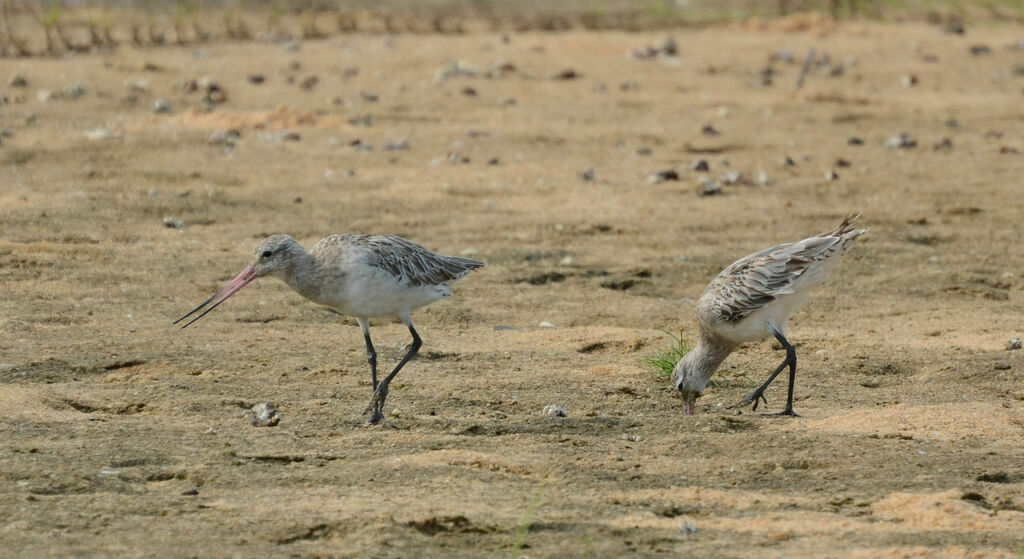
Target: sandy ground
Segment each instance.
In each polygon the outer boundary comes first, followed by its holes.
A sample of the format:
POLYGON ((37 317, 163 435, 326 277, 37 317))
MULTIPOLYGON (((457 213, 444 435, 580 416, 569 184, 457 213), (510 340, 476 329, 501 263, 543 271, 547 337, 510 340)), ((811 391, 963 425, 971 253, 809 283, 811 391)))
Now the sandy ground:
MULTIPOLYGON (((1008 48, 1024 36, 1021 27, 972 28, 965 38, 923 26, 852 25, 797 33, 738 27, 674 32, 680 56, 639 60, 629 52, 661 43, 664 34, 591 33, 333 38, 288 52, 279 45, 229 43, 0 63, 0 77, 23 75, 28 85, 3 90, 0 187, 0 541, 11 556, 228 557, 563 557, 662 556, 727 557, 1020 557, 1024 550, 1024 351, 1007 351, 1007 339, 1021 337, 1024 140, 1024 52, 1008 48), (303 300, 274 279, 257 282, 186 331, 170 323, 241 271, 260 237, 285 231, 307 245, 332 232, 401 234, 441 253, 470 255, 488 264, 459 285, 456 296, 414 314, 425 348, 395 381, 387 407, 397 430, 364 427, 360 413, 371 395, 362 338, 354 322, 303 300), (769 342, 749 346, 730 357, 693 417, 683 417, 679 398, 643 362, 668 344, 664 329, 693 340, 695 298, 721 268, 749 252, 830 229, 850 211, 863 211, 868 233, 788 328, 800 356, 795 420, 771 418, 732 407, 783 358, 769 342), (723 185, 723 195, 699 197, 696 158, 708 160, 711 179, 739 170, 749 184, 723 185), (282 422, 272 429, 249 426, 244 410, 266 400, 278 406, 282 422), (221 86, 227 99, 204 114, 203 93, 183 86, 206 75, 221 86), (830 57, 794 89, 801 62, 810 47, 830 57), (242 135, 232 146, 207 143, 215 129, 236 127, 242 135), (761 69, 784 48, 797 60, 773 62, 773 85, 763 85, 761 69), (907 132, 917 147, 887 150, 886 139, 907 132), (672 167, 681 180, 649 184, 647 175, 672 167), (568 419, 541 414, 547 404, 565 405, 568 419), (156 99, 169 101, 171 113, 153 113, 156 99), (575 79, 550 79, 571 68, 575 79), (409 149, 384 149, 405 138, 409 149)), ((398 360, 409 337, 401 323, 381 319, 373 327, 383 367, 398 360)), ((783 405, 782 382, 768 393, 771 412, 783 405)))

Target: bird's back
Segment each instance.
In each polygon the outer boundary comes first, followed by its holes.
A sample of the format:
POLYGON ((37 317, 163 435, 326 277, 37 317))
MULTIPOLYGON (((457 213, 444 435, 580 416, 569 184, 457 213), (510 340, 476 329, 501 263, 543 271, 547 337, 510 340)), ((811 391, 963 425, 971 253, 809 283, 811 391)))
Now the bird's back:
POLYGON ((776 323, 784 323, 806 299, 810 288, 824 282, 843 255, 850 249, 853 240, 865 233, 868 229, 855 229, 853 224, 860 214, 849 216, 836 228, 828 232, 796 242, 774 246, 742 258, 726 268, 710 283, 698 302, 698 316, 706 326, 728 330, 757 312, 776 323))

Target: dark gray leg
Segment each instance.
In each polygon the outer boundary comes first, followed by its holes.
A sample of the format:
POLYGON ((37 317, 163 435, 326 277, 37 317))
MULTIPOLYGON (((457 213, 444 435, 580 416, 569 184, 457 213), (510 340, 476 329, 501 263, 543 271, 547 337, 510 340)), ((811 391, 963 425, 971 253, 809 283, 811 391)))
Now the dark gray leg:
POLYGON ((364 415, 368 413, 373 412, 368 422, 375 424, 382 422, 386 422, 383 412, 383 408, 388 394, 388 388, 391 381, 405 365, 410 360, 416 355, 422 344, 422 340, 416 331, 411 322, 407 317, 402 317, 413 337, 413 342, 406 354, 396 366, 381 382, 376 388, 369 404, 364 411, 364 415))
POLYGON ((798 417, 793 408, 793 396, 797 361, 795 349, 788 341, 783 334, 774 328, 770 327, 775 337, 786 350, 786 357, 777 369, 776 368, 766 381, 743 400, 742 405, 753 403, 753 410, 757 409, 760 400, 767 401, 763 393, 771 384, 780 373, 788 366, 789 368, 789 381, 787 401, 784 411, 778 413, 777 415, 786 415, 798 417))
POLYGON ((375 390, 378 384, 377 379, 377 356, 370 335, 368 319, 362 318, 357 318, 357 321, 362 329, 366 346, 367 355, 367 359, 371 369, 371 377, 373 389, 375 390))

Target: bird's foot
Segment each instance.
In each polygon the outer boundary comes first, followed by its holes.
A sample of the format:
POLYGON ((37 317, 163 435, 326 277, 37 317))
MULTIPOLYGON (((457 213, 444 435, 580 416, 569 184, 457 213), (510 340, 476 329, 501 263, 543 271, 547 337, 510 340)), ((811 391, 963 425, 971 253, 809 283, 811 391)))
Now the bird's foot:
POLYGON ((370 424, 376 424, 384 420, 383 408, 388 392, 386 385, 382 383, 376 387, 369 403, 362 415, 372 414, 368 421, 370 424))
POLYGON ((745 407, 746 405, 753 404, 752 411, 756 411, 761 401, 763 401, 767 406, 768 402, 763 393, 763 389, 759 388, 747 396, 739 403, 739 407, 745 407))
POLYGON ((386 419, 381 408, 374 408, 372 415, 365 422, 366 424, 391 429, 398 429, 386 419))
POLYGON ((782 411, 774 413, 766 413, 761 415, 767 416, 778 417, 788 416, 790 417, 797 418, 802 417, 794 411, 791 407, 790 407, 782 411))

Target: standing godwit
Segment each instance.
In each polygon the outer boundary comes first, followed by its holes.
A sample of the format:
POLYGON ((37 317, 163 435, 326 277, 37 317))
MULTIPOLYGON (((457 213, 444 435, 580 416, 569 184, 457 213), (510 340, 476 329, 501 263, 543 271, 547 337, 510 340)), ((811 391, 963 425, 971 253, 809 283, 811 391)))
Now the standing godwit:
POLYGON ((868 229, 854 229, 853 224, 861 214, 847 216, 834 230, 793 243, 778 245, 742 258, 726 268, 711 282, 697 302, 698 342, 675 366, 672 378, 673 386, 682 393, 684 400, 684 414, 693 415, 695 400, 700 396, 712 375, 729 354, 741 344, 774 336, 786 350, 786 357, 765 382, 745 398, 741 405, 752 403, 755 411, 761 399, 767 404, 764 392, 785 367, 789 366, 789 384, 786 408, 777 415, 798 416, 793 410, 793 394, 796 369, 796 352, 785 336, 786 323, 806 300, 812 288, 824 282, 857 237, 865 233, 868 229))
POLYGON ((452 287, 471 270, 484 266, 480 261, 436 254, 417 244, 396 236, 364 235, 335 235, 322 239, 308 252, 290 236, 279 234, 265 238, 253 250, 257 258, 226 286, 196 308, 177 320, 175 324, 206 307, 203 312, 181 327, 186 327, 204 316, 252 281, 263 276, 271 276, 283 281, 305 298, 334 309, 343 314, 355 317, 363 332, 374 392, 365 414, 372 412, 369 422, 373 424, 385 422, 383 410, 390 382, 421 347, 422 341, 411 322, 411 311, 439 299, 452 296, 452 287), (370 337, 369 318, 397 315, 408 328, 412 336, 412 344, 397 366, 378 384, 376 353, 370 337))

